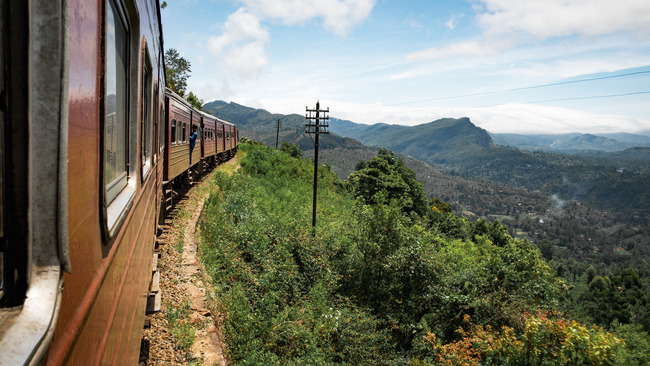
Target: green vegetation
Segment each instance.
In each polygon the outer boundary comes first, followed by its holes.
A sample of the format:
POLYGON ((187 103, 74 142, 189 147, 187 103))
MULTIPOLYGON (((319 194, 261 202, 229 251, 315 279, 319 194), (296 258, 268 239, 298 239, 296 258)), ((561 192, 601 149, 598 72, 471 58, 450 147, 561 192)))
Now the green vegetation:
MULTIPOLYGON (((481 220, 473 223, 452 213, 450 205, 436 198, 428 202, 421 185, 414 179, 414 173, 388 150, 358 165, 359 170, 346 183, 340 182, 326 165, 319 167, 318 225, 312 237, 311 223, 312 162, 293 157, 288 145, 284 152, 258 145, 242 144, 241 168, 231 174, 216 172, 216 191, 208 198, 201 223, 201 257, 225 317, 224 332, 231 362, 243 365, 273 364, 292 365, 475 365, 581 365, 644 364, 650 349, 643 328, 613 322, 610 331, 569 320, 559 311, 570 290, 543 258, 538 248, 527 240, 513 239, 502 222, 481 220)), ((620 283, 631 283, 636 292, 632 273, 620 283)))
MULTIPOLYGON (((165 61, 166 87, 167 87, 190 103, 193 107, 201 111, 205 111, 203 107, 204 101, 192 92, 190 91, 188 95, 185 95, 187 87, 187 79, 189 78, 191 71, 191 64, 187 59, 183 58, 177 50, 172 47, 165 52, 165 61)), ((160 8, 166 7, 166 3, 164 1, 160 8)))
POLYGON ((169 88, 177 94, 183 97, 187 87, 187 80, 191 71, 191 66, 190 62, 183 58, 177 50, 172 48, 166 50, 165 55, 166 85, 169 88))
POLYGON ((171 333, 175 341, 175 344, 178 349, 187 352, 189 352, 196 338, 196 331, 189 321, 190 307, 190 302, 186 302, 178 308, 168 308, 166 317, 171 329, 171 333))

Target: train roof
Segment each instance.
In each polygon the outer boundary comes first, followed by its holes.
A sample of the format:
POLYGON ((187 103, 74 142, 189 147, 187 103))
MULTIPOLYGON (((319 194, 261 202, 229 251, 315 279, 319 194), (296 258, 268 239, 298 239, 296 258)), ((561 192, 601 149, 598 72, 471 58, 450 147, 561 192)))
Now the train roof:
POLYGON ((165 89, 165 93, 170 96, 184 104, 188 107, 192 109, 193 111, 197 112, 204 117, 210 118, 218 121, 223 124, 230 125, 236 127, 235 124, 219 118, 206 112, 197 109, 181 96, 174 92, 170 88, 166 87, 165 89))
POLYGON ((180 102, 182 104, 191 109, 195 109, 187 100, 173 91, 167 87, 165 87, 165 94, 180 102))

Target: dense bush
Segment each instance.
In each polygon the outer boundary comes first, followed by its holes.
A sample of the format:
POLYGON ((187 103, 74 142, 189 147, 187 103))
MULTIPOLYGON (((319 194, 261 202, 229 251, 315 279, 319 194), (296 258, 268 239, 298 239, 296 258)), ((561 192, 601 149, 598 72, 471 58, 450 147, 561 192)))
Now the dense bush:
MULTIPOLYGON (((541 256, 537 247, 526 241, 513 239, 501 223, 469 222, 452 214, 441 201, 433 200, 423 213, 404 207, 414 207, 406 186, 418 187, 414 184, 387 185, 379 179, 375 188, 370 180, 364 183, 373 200, 358 199, 358 182, 351 182, 353 195, 349 193, 326 166, 319 167, 318 224, 314 231, 311 227, 313 163, 267 147, 243 144, 241 169, 232 175, 216 174, 219 191, 212 194, 205 207, 201 227, 202 235, 201 254, 225 316, 224 331, 230 359, 236 364, 327 365, 364 365, 449 364, 459 349, 477 351, 481 346, 472 339, 488 339, 485 344, 500 349, 494 364, 524 364, 533 354, 539 356, 540 364, 555 364, 556 352, 546 350, 549 343, 555 346, 577 331, 585 334, 570 352, 585 352, 583 364, 607 364, 622 345, 612 334, 575 323, 539 315, 554 311, 565 287, 541 256), (607 349, 601 358, 593 356, 601 344, 591 339, 602 339, 607 349), (403 187, 402 193, 395 195, 391 187, 403 187), (535 329, 530 322, 542 322, 535 329)), ((628 329, 629 338, 637 340, 635 349, 625 356, 626 361, 639 358, 645 346, 636 332, 628 329)), ((484 352, 470 360, 487 360, 484 352)), ((396 160, 385 166, 402 169, 396 160)), ((400 181, 389 169, 388 174, 394 182, 400 181)), ((566 353, 566 360, 574 360, 575 355, 566 353)), ((395 159, 388 153, 381 160, 395 159)), ((360 171, 373 164, 361 164, 360 171)))

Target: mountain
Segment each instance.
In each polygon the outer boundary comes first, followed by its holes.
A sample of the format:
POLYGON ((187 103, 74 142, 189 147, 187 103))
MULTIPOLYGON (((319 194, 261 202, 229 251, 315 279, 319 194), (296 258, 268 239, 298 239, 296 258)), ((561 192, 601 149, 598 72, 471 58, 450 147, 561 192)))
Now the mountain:
MULTIPOLYGON (((650 148, 644 147, 629 148, 622 151, 611 152, 601 151, 608 146, 619 148, 618 142, 606 137, 585 134, 551 135, 529 136, 518 140, 529 146, 549 146, 541 151, 526 151, 497 144, 486 131, 476 126, 467 118, 454 119, 442 119, 421 125, 410 127, 380 124, 370 126, 355 124, 349 121, 332 121, 331 129, 339 134, 359 139, 362 143, 376 147, 384 147, 430 164, 446 173, 469 179, 495 182, 516 188, 522 188, 532 191, 540 191, 549 196, 554 195, 565 200, 574 200, 641 219, 650 212, 650 190, 646 183, 650 178, 650 169, 648 164, 650 148), (549 150, 552 145, 574 154, 561 153, 549 150)), ((519 135, 506 135, 511 139, 517 139, 519 135)), ((635 137, 643 142, 643 136, 635 137)))
POLYGON ((381 124, 369 125, 356 125, 351 122, 332 119, 330 126, 332 132, 358 139, 367 145, 384 147, 413 156, 417 155, 420 150, 442 152, 453 150, 481 147, 488 147, 492 145, 492 139, 486 131, 472 124, 468 118, 453 119, 447 118, 411 127, 396 125, 381 124))
MULTIPOLYGON (((581 150, 582 156, 548 152, 532 152, 496 144, 488 132, 476 126, 467 118, 452 119, 447 118, 412 127, 386 124, 367 125, 331 118, 330 123, 331 134, 321 138, 320 152, 324 162, 330 163, 336 174, 343 179, 353 171, 358 160, 367 160, 374 155, 376 148, 382 147, 426 163, 434 167, 445 175, 505 185, 514 188, 540 192, 547 197, 554 195, 560 199, 587 203, 594 207, 619 213, 633 221, 647 221, 650 214, 650 190, 646 184, 650 179, 649 148, 635 148, 612 153, 590 150, 581 150)), ((237 124, 242 135, 260 141, 269 146, 275 146, 276 138, 298 145, 307 157, 313 156, 314 147, 311 138, 304 133, 305 116, 297 115, 279 115, 233 103, 216 101, 203 106, 217 116, 237 124), (278 137, 275 123, 279 118, 282 124, 278 137)), ((607 143, 596 136, 575 134, 564 140, 564 145, 576 147, 607 143)))
POLYGON ((553 151, 578 154, 588 150, 595 151, 605 151, 609 152, 618 151, 640 146, 646 147, 650 147, 650 137, 636 134, 618 133, 597 135, 587 134, 572 133, 568 134, 540 134, 532 135, 510 134, 490 134, 496 144, 513 147, 529 151, 553 151))

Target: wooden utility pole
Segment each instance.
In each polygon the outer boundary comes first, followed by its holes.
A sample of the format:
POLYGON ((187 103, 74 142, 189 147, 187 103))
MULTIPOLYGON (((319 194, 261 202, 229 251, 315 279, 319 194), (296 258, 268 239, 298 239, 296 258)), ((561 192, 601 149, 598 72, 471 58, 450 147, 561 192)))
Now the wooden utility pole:
POLYGON ((278 149, 279 134, 279 130, 281 125, 281 123, 280 119, 277 119, 277 125, 276 142, 276 149, 278 149))
MULTIPOLYGON (((314 165, 313 201, 313 207, 312 228, 315 229, 316 223, 317 197, 318 166, 319 138, 319 134, 329 134, 328 130, 329 124, 328 125, 329 116, 326 115, 329 113, 329 107, 325 110, 321 110, 319 101, 317 101, 315 109, 310 109, 306 107, 306 118, 309 123, 305 125, 307 134, 314 134, 314 144, 315 148, 314 165)), ((315 236, 315 231, 312 232, 315 236)))

